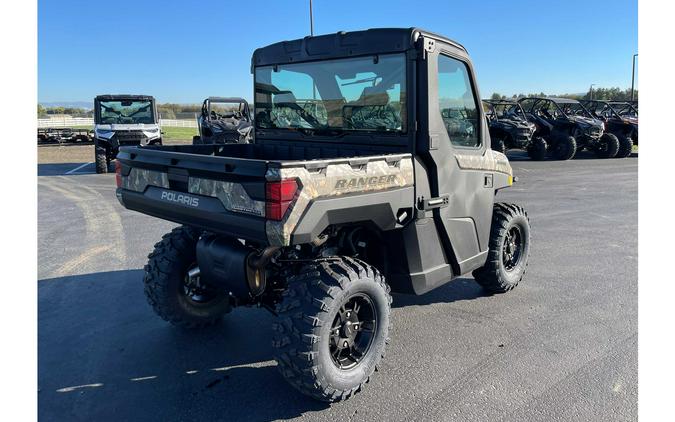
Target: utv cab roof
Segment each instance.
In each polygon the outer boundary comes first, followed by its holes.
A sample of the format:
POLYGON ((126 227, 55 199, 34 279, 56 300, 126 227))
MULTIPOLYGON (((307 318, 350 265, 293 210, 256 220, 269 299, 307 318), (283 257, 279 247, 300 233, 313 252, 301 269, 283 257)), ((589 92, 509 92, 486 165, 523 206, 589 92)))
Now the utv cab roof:
POLYGON ((104 95, 99 95, 95 97, 95 101, 112 101, 122 99, 128 100, 145 101, 155 101, 153 96, 144 95, 126 94, 106 94, 104 95))
POLYGON ((513 105, 517 104, 517 101, 515 100, 501 99, 502 100, 484 99, 483 102, 491 104, 509 104, 513 105))
POLYGON ((207 97, 206 101, 218 103, 236 103, 247 102, 244 98, 236 97, 207 97))
POLYGON ((579 103, 579 101, 574 99, 563 98, 553 97, 524 97, 518 101, 527 99, 534 100, 544 100, 551 101, 558 104, 574 104, 579 103))
POLYGON ((309 36, 299 39, 275 43, 255 50, 252 57, 252 67, 327 59, 401 52, 415 48, 415 44, 420 36, 431 38, 447 43, 466 53, 466 49, 461 44, 440 35, 417 28, 376 28, 367 30, 346 32, 342 31, 336 33, 316 36, 309 36))

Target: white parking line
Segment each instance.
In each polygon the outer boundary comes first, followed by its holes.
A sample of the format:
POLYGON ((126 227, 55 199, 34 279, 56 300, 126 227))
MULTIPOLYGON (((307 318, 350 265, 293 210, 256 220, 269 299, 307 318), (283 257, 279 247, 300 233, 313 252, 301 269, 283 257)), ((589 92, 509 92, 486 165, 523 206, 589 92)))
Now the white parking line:
POLYGON ((85 163, 65 173, 66 174, 71 174, 91 164, 93 164, 93 162, 88 162, 90 163, 85 163))

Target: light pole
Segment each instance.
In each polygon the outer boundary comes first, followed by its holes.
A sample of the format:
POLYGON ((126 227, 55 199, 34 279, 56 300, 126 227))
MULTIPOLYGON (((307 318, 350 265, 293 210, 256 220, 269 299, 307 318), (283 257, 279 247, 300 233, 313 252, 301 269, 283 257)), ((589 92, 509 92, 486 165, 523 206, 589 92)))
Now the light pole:
POLYGON ((632 74, 631 93, 631 101, 634 101, 634 91, 635 71, 635 60, 638 55, 637 53, 633 55, 632 62, 632 74))
POLYGON ((591 84, 590 87, 590 100, 593 100, 593 86, 595 86, 598 84, 591 84))

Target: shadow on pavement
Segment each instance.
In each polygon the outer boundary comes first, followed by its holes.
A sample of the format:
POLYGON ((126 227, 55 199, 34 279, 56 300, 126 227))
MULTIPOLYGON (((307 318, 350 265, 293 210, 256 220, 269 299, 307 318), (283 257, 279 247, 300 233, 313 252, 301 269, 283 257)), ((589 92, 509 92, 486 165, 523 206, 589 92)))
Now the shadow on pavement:
MULTIPOLYGON (((141 270, 124 270, 40 280, 38 284, 38 411, 41 420, 116 420, 241 420, 264 421, 297 417, 305 413, 325 409, 329 405, 309 399, 290 387, 277 371, 272 355, 271 342, 273 316, 263 309, 241 308, 227 315, 221 323, 208 329, 189 331, 175 327, 157 317, 144 299, 141 270)), ((395 295, 393 307, 471 300, 486 294, 471 278, 461 278, 421 296, 395 295)))
POLYGON ((395 294, 394 293, 392 307, 397 308, 409 306, 419 306, 428 305, 436 303, 449 303, 466 300, 470 300, 490 295, 471 278, 458 278, 446 284, 420 296, 395 294))
MULTIPOLYGON (((532 161, 526 152, 522 150, 508 150, 506 154, 510 161, 532 161)), ((594 152, 583 150, 576 153, 573 160, 606 160, 603 158, 599 158, 594 152)), ((631 152, 630 158, 637 157, 639 153, 635 152, 631 152)), ((545 161, 561 161, 553 159, 549 156, 545 161)))
POLYGON ((94 163, 83 163, 44 163, 38 164, 38 176, 52 176, 63 175, 74 176, 94 173, 94 163), (88 164, 69 175, 67 172, 71 171, 83 165, 88 164))
POLYGON ((241 308, 226 316, 222 323, 212 328, 192 332, 176 328, 157 317, 145 300, 140 269, 89 274, 42 280, 38 282, 38 411, 40 420, 242 420, 263 421, 296 417, 306 412, 324 409, 328 406, 307 398, 289 386, 276 370, 276 363, 272 360, 271 339, 272 314, 260 309, 241 308))

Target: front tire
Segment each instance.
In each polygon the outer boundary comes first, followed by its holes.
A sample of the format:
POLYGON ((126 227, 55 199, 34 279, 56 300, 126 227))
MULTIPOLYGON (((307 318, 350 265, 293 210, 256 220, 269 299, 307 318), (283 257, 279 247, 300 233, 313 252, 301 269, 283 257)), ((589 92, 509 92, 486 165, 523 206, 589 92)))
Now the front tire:
POLYGON ((109 167, 108 165, 109 163, 107 156, 107 150, 105 146, 101 146, 97 144, 95 146, 95 161, 96 173, 102 174, 103 173, 108 173, 109 167))
POLYGON ((577 149, 577 145, 576 140, 573 136, 563 136, 556 141, 553 147, 553 157, 558 160, 569 160, 573 158, 576 153, 577 149))
POLYGON ((277 310, 279 319, 273 326, 273 343, 274 353, 280 372, 291 385, 304 394, 321 401, 332 402, 346 399, 360 391, 376 369, 383 356, 388 338, 391 297, 383 276, 374 268, 362 261, 347 257, 317 260, 307 266, 296 276, 292 277, 277 310))
POLYGON ((547 154, 547 144, 545 140, 541 137, 536 137, 532 139, 530 144, 527 149, 528 156, 533 160, 537 161, 541 161, 545 159, 547 154))
POLYGON ((624 158, 628 157, 632 153, 633 143, 632 139, 628 136, 623 135, 618 137, 619 145, 619 149, 616 155, 616 158, 624 158))
POLYGON ((491 143, 491 149, 494 151, 501 152, 499 153, 505 154, 507 149, 504 140, 501 138, 494 138, 491 143))
POLYGON ((149 260, 145 268, 144 283, 147 300, 157 314, 163 319, 175 325, 185 328, 199 328, 211 325, 220 320, 222 316, 232 310, 228 294, 217 292, 202 285, 196 280, 188 275, 189 271, 195 267, 196 259, 196 245, 200 234, 195 230, 185 226, 181 226, 164 235, 161 241, 156 244, 154 250, 149 256, 149 260))
POLYGON ((513 289, 521 280, 524 275, 528 263, 530 243, 530 230, 529 219, 524 209, 518 205, 501 203, 496 203, 494 207, 487 260, 483 267, 472 272, 476 282, 489 292, 494 293, 502 293, 513 289))
POLYGON ((608 133, 604 133, 600 139, 598 147, 596 150, 596 154, 601 158, 614 158, 617 154, 620 148, 620 143, 618 138, 614 134, 608 133))

